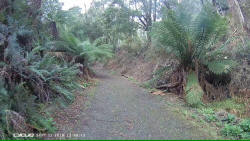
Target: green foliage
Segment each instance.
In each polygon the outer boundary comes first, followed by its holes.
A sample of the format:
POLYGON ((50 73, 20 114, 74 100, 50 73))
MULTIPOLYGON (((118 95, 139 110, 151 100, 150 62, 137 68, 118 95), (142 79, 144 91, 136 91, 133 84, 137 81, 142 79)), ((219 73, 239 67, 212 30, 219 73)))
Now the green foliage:
POLYGON ((250 137, 249 133, 250 125, 249 119, 244 119, 240 122, 241 123, 237 122, 236 117, 235 115, 228 113, 226 118, 222 120, 218 120, 215 113, 214 109, 210 108, 203 108, 197 111, 204 117, 207 122, 215 122, 216 126, 223 129, 220 130, 220 131, 222 135, 228 137, 232 139, 250 139, 249 137, 250 137))
POLYGON ((214 114, 215 114, 214 110, 210 108, 201 108, 203 109, 199 110, 200 113, 205 114, 211 114, 209 115, 214 114))
POLYGON ((250 138, 250 133, 249 132, 245 132, 241 134, 241 139, 245 140, 249 140, 250 138))
POLYGON ((224 52, 227 45, 229 41, 223 44, 219 42, 225 35, 227 33, 227 29, 226 18, 220 17, 217 13, 212 11, 212 9, 209 5, 204 7, 195 18, 191 13, 178 9, 175 11, 168 11, 167 18, 155 26, 154 36, 163 46, 168 52, 172 52, 180 62, 184 69, 188 69, 193 68, 196 61, 198 61, 199 65, 203 65, 208 66, 208 69, 215 73, 220 74, 224 72, 226 73, 230 71, 235 64, 232 60, 228 59, 224 52))
POLYGON ((96 62, 94 61, 104 62, 113 57, 113 53, 112 52, 113 46, 109 44, 104 44, 97 46, 94 44, 92 44, 88 41, 86 41, 82 43, 83 48, 84 46, 84 51, 80 54, 86 56, 89 63, 90 62, 96 62))
POLYGON ((228 99, 221 101, 213 102, 208 104, 208 107, 210 107, 215 110, 218 110, 223 109, 228 111, 235 110, 240 111, 242 114, 245 110, 245 105, 242 103, 237 102, 235 98, 230 98, 232 99, 228 99))
POLYGON ((133 11, 132 10, 122 6, 124 6, 122 3, 120 7, 119 7, 112 5, 106 9, 105 10, 102 16, 104 25, 106 27, 103 29, 107 30, 111 30, 111 33, 116 34, 119 36, 121 36, 121 34, 130 34, 134 33, 136 28, 136 25, 133 20, 132 22, 130 19, 130 15, 131 16, 133 11))
MULTIPOLYGON (((240 122, 240 123, 236 125, 232 124, 232 122, 229 122, 231 123, 225 125, 225 126, 221 131, 221 132, 224 136, 233 137, 239 139, 250 139, 250 133, 249 135, 250 128, 250 124, 249 119, 244 119, 244 120, 240 122)), ((234 118, 230 118, 232 119, 234 118)), ((232 121, 234 120, 230 120, 232 121)))
MULTIPOLYGON (((61 6, 57 0, 43 1, 42 4, 21 0, 8 1, 6 8, 0 10, 1 19, 0 28, 0 46, 1 50, 0 55, 0 74, 1 78, 0 85, 0 139, 13 139, 12 133, 36 132, 41 133, 47 132, 52 133, 56 131, 55 124, 49 113, 48 113, 40 106, 44 104, 57 101, 59 104, 72 102, 74 99, 74 92, 80 88, 78 82, 77 75, 79 71, 78 67, 73 63, 69 63, 63 59, 61 60, 57 58, 53 49, 53 44, 48 44, 56 41, 51 38, 50 25, 52 21, 59 22, 64 28, 66 24, 69 24, 69 20, 75 22, 78 17, 80 12, 76 9, 72 9, 68 12, 62 11, 61 6), (63 18, 68 20, 63 23, 63 18)), ((62 37, 65 41, 63 45, 64 53, 76 57, 85 51, 85 47, 82 52, 77 52, 83 48, 78 46, 82 43, 72 34, 70 29, 68 34, 62 37)), ((99 49, 107 51, 109 46, 101 44, 99 49)), ((97 52, 99 56, 104 55, 97 52)), ((88 49, 89 52, 94 50, 88 49)), ((94 53, 89 53, 90 56, 94 53)))
POLYGON ((117 1, 112 4, 108 5, 110 6, 106 8, 102 14, 101 19, 101 20, 103 27, 103 36, 106 37, 106 38, 108 42, 106 43, 112 44, 114 47, 114 49, 115 51, 118 46, 118 44, 119 40, 123 40, 135 34, 137 29, 137 25, 135 21, 130 19, 132 18, 130 17, 134 16, 134 11, 130 8, 127 7, 124 1, 117 1))
MULTIPOLYGON (((30 130, 41 133, 48 132, 55 132, 54 122, 49 113, 45 112, 41 105, 46 103, 55 102, 60 105, 64 105, 68 104, 74 100, 74 93, 81 87, 78 83, 77 74, 79 74, 79 65, 75 63, 81 63, 86 67, 91 63, 98 61, 105 61, 113 56, 112 49, 114 48, 104 40, 101 42, 92 40, 92 43, 86 39, 93 39, 86 33, 87 27, 83 28, 84 21, 82 20, 83 16, 80 8, 72 8, 67 11, 62 10, 62 4, 55 0, 51 0, 38 2, 19 0, 8 1, 4 8, 0 10, 0 45, 1 49, 0 56, 0 75, 2 80, 0 82, 0 139, 12 139, 12 133, 19 132, 24 133, 30 130)), ((92 27, 98 31, 98 28, 92 27)), ((97 35, 96 37, 102 36, 97 35)))
POLYGON ((202 97, 204 92, 203 91, 199 84, 198 78, 195 73, 196 72, 190 72, 192 73, 188 74, 187 79, 187 83, 185 88, 186 96, 186 100, 189 105, 196 107, 202 104, 202 97))
POLYGON ((224 60, 220 61, 213 61, 208 63, 208 66, 209 70, 216 74, 218 74, 227 73, 231 71, 236 65, 235 61, 229 60, 224 60))
POLYGON ((250 119, 244 119, 240 124, 240 126, 243 130, 244 132, 248 132, 249 134, 250 130, 250 119))
POLYGON ((87 82, 83 82, 82 85, 85 89, 86 88, 94 84, 87 82))
POLYGON ((71 61, 78 63, 80 63, 86 65, 89 63, 97 61, 104 61, 108 59, 112 58, 113 55, 112 50, 112 46, 108 44, 102 44, 98 46, 97 46, 93 43, 88 42, 90 41, 86 41, 82 42, 71 33, 66 30, 65 31, 61 31, 61 36, 60 34, 61 40, 62 41, 57 41, 53 42, 54 47, 52 50, 56 52, 62 52, 66 55, 68 55, 72 57, 74 59, 71 61))
MULTIPOLYGON (((169 10, 166 16, 162 21, 157 23, 154 25, 153 36, 161 45, 160 47, 166 48, 166 52, 173 54, 175 58, 179 61, 181 68, 188 72, 195 70, 198 76, 200 68, 204 68, 216 74, 221 74, 230 72, 236 65, 236 62, 230 59, 228 54, 226 52, 227 47, 231 40, 224 42, 226 37, 228 27, 227 20, 219 15, 214 11, 213 7, 209 4, 205 5, 200 9, 196 9, 196 14, 189 11, 185 7, 193 6, 188 3, 181 3, 177 8, 173 10, 169 10)), ((200 105, 203 93, 203 91, 199 84, 198 77, 193 72, 187 76, 187 82, 185 90, 186 94, 186 101, 191 105, 200 105)))
POLYGON ((136 37, 128 37, 127 39, 123 40, 120 46, 121 49, 122 47, 122 49, 127 51, 129 54, 133 54, 134 56, 138 55, 140 50, 141 50, 142 46, 142 42, 138 36, 134 36, 136 37))
POLYGON ((209 122, 213 122, 217 121, 217 118, 213 109, 209 108, 204 108, 200 110, 199 109, 199 113, 200 113, 204 116, 206 121, 209 122))
POLYGON ((33 126, 33 128, 34 128, 39 131, 42 132, 46 131, 47 132, 51 133, 55 133, 56 129, 57 130, 54 125, 55 125, 55 121, 54 123, 53 118, 42 118, 38 116, 42 116, 41 115, 37 115, 33 114, 30 122, 33 126))
POLYGON ((236 116, 232 114, 229 113, 226 120, 228 124, 229 123, 234 123, 236 119, 236 116))
POLYGON ((217 119, 215 115, 205 115, 205 119, 209 122, 213 122, 217 121, 217 119))
MULTIPOLYGON (((44 113, 40 109, 39 105, 36 99, 36 96, 32 95, 29 90, 26 88, 24 83, 17 86, 13 89, 9 91, 3 90, 5 89, 1 83, 0 103, 1 102, 0 108, 1 106, 0 115, 1 119, 0 120, 1 129, 3 133, 7 133, 9 134, 4 134, 2 135, 2 139, 12 139, 12 134, 17 132, 15 131, 19 130, 17 131, 23 133, 28 131, 25 130, 30 130, 29 126, 26 125, 30 125, 35 129, 40 132, 48 131, 49 132, 54 132, 55 130, 54 124, 51 118, 47 119, 48 115, 44 113), (26 119, 23 122, 22 119, 26 119), (21 128, 16 128, 18 127, 23 127, 21 128), (19 116, 19 120, 17 119, 19 116)), ((3 81, 0 82, 3 83, 3 81)))
POLYGON ((220 131, 222 135, 233 139, 249 139, 250 124, 249 119, 244 119, 240 122, 241 123, 237 122, 236 117, 235 115, 228 113, 226 118, 222 120, 218 120, 215 113, 214 109, 210 108, 203 108, 197 111, 203 116, 207 122, 215 122, 216 126, 222 128, 220 131))
POLYGON ((241 135, 243 131, 239 126, 228 124, 224 125, 226 126, 221 130, 222 135, 227 136, 229 136, 230 138, 230 136, 238 138, 240 138, 240 134, 241 135))

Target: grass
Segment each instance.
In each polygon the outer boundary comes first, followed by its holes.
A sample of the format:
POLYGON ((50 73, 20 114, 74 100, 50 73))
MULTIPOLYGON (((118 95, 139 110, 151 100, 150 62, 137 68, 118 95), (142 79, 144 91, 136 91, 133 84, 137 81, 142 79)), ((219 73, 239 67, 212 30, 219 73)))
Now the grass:
MULTIPOLYGON (((206 132, 217 139, 248 139, 249 135, 245 131, 241 131, 241 127, 240 124, 235 122, 237 117, 233 114, 228 113, 228 116, 226 120, 222 122, 221 120, 217 118, 216 113, 218 111, 222 109, 225 110, 244 110, 244 104, 239 103, 234 99, 229 99, 224 101, 218 102, 214 102, 203 106, 198 108, 192 108, 187 106, 181 107, 176 108, 174 112, 176 112, 180 114, 186 119, 193 122, 189 122, 194 124, 194 126, 202 128, 205 128, 206 132)), ((249 128, 249 123, 244 123, 245 127, 249 128)))
POLYGON ((245 115, 246 111, 246 105, 243 103, 239 103, 236 98, 233 98, 229 99, 222 101, 210 103, 205 106, 214 110, 214 111, 225 110, 230 113, 235 114, 240 117, 242 117, 240 118, 247 116, 245 115))
MULTIPOLYGON (((191 107, 186 107, 178 106, 178 108, 176 108, 172 111, 174 112, 178 115, 175 115, 185 119, 186 120, 194 126, 198 128, 202 128, 205 133, 209 136, 215 139, 223 139, 225 138, 219 135, 217 130, 216 127, 212 126, 211 125, 211 124, 204 120, 199 114, 194 111, 189 108, 191 107)), ((210 113, 205 110, 204 111, 206 113, 210 113)))
POLYGON ((133 82, 134 83, 139 84, 139 82, 135 79, 132 77, 128 77, 128 80, 133 82))

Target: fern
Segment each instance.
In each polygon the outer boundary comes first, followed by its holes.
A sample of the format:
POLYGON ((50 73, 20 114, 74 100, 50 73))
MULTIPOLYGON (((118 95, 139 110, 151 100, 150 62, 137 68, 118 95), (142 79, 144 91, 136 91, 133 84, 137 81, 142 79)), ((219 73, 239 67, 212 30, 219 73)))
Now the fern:
POLYGON ((65 31, 63 31, 61 35, 61 41, 52 42, 53 47, 52 50, 56 52, 64 52, 64 53, 69 55, 73 58, 80 60, 83 60, 83 62, 76 62, 79 63, 86 65, 89 63, 97 61, 103 61, 109 59, 113 56, 112 49, 113 48, 111 45, 107 44, 100 44, 99 46, 99 41, 97 41, 94 43, 93 44, 88 41, 89 40, 82 42, 78 39, 72 34, 65 31))
MULTIPOLYGON (((232 40, 229 40, 222 45, 218 47, 222 38, 226 35, 228 27, 226 23, 226 19, 214 12, 210 5, 208 5, 203 7, 203 8, 195 18, 190 15, 188 11, 178 9, 175 11, 169 11, 166 17, 162 22, 158 23, 155 27, 154 37, 165 47, 167 51, 173 53, 180 63, 185 70, 190 71, 187 69, 194 69, 194 65, 197 60, 199 65, 207 66, 210 60, 212 62, 216 61, 225 63, 230 61, 224 61, 224 55, 226 48, 228 44, 232 40)), ((231 65, 229 70, 230 70, 234 67, 233 63, 227 63, 227 65, 231 65)), ((218 63, 210 63, 209 68, 212 68, 211 65, 218 65, 218 63)), ((217 73, 228 72, 228 71, 217 71, 217 73)), ((182 8, 182 6, 178 7, 182 8)))
POLYGON ((222 60, 220 61, 212 61, 208 63, 208 69, 212 72, 216 74, 228 73, 235 67, 236 63, 235 61, 229 60, 222 60))
MULTIPOLYGON (((12 139, 12 133, 16 133, 15 129, 16 127, 31 128, 27 126, 28 124, 37 129, 37 124, 39 124, 40 129, 45 129, 40 131, 42 132, 49 130, 47 131, 51 132, 54 131, 55 127, 52 127, 54 123, 50 120, 46 120, 46 118, 42 115, 38 104, 36 100, 36 96, 32 95, 31 95, 30 91, 25 88, 25 84, 24 83, 17 86, 12 90, 10 91, 6 91, 1 82, 0 91, 1 89, 0 96, 0 109, 1 107, 0 114, 0 125, 2 132, 3 133, 7 133, 9 134, 4 134, 2 135, 3 139, 12 139), (20 116, 25 119, 24 123, 19 121, 12 116, 8 116, 8 114, 14 113, 20 116)), ((24 131, 22 132, 26 132, 28 131, 24 131)))
MULTIPOLYGON (((182 69, 187 72, 191 72, 194 71, 199 72, 198 68, 208 68, 208 70, 216 74, 228 73, 236 66, 236 62, 229 58, 226 52, 228 45, 235 38, 229 39, 225 42, 223 42, 225 36, 226 37, 228 27, 226 19, 217 14, 211 5, 205 5, 201 10, 197 10, 198 14, 194 16, 188 11, 184 8, 190 5, 179 5, 176 9, 168 11, 167 16, 160 22, 155 25, 154 32, 154 36, 161 45, 161 46, 165 48, 167 52, 172 53, 179 62, 182 69)), ((199 84, 198 77, 195 73, 191 73, 183 80, 187 79, 187 83, 185 88, 187 102, 192 106, 196 106, 202 104, 201 99, 203 94, 203 90, 199 84)))
POLYGON ((113 55, 112 50, 112 46, 108 44, 103 44, 98 46, 94 46, 96 45, 90 43, 89 41, 86 41, 82 43, 82 45, 84 49, 84 51, 79 55, 84 56, 86 56, 89 62, 102 61, 104 61, 108 59, 112 58, 113 55))
MULTIPOLYGON (((70 64, 64 60, 59 59, 53 55, 54 44, 50 44, 52 41, 48 27, 48 21, 42 17, 41 9, 32 9, 33 7, 32 2, 23 0, 16 0, 12 1, 8 0, 6 8, 0 10, 0 44, 1 48, 0 57, 0 78, 1 76, 0 84, 0 139, 13 139, 12 133, 21 132, 21 133, 30 132, 53 132, 56 130, 54 126, 53 120, 48 113, 44 112, 40 105, 45 103, 57 101, 60 103, 70 103, 74 98, 74 92, 80 88, 77 79, 78 68, 75 64, 70 64)), ((84 51, 84 47, 80 46, 81 42, 71 33, 66 32, 61 34, 61 41, 56 41, 61 50, 67 55, 78 56, 84 51)))
POLYGON ((33 114, 30 122, 35 129, 41 132, 47 131, 47 132, 51 133, 55 133, 56 129, 57 130, 55 126, 54 127, 55 123, 53 120, 53 118, 49 118, 47 119, 43 117, 42 117, 39 115, 33 114))

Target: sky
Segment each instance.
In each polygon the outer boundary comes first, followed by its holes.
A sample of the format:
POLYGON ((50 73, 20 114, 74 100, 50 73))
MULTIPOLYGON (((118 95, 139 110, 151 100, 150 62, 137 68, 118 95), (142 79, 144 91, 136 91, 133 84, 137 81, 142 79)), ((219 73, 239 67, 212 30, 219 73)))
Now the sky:
POLYGON ((84 4, 85 5, 86 5, 87 10, 89 8, 91 3, 93 0, 60 0, 58 1, 64 3, 63 8, 63 10, 67 10, 73 7, 77 6, 81 8, 82 8, 82 12, 84 12, 85 8, 84 4))

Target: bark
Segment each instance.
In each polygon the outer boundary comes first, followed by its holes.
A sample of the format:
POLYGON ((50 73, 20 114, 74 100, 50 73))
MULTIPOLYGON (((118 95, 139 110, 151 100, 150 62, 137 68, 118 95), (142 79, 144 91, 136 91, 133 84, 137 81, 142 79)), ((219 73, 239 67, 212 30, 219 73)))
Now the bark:
POLYGON ((9 3, 8 4, 8 0, 1 0, 0 5, 0 11, 1 11, 7 7, 9 3))
POLYGON ((142 15, 137 16, 137 17, 139 21, 139 25, 145 30, 143 31, 148 31, 151 29, 148 27, 152 26, 152 0, 146 1, 148 0, 143 0, 137 1, 139 0, 134 0, 134 4, 135 8, 137 11, 141 11, 142 13, 142 15), (142 5, 141 6, 139 10, 138 5, 142 5))
POLYGON ((241 0, 238 2, 242 12, 242 14, 244 18, 244 23, 243 27, 246 32, 250 38, 250 1, 248 0, 241 0))
POLYGON ((52 35, 55 40, 58 39, 58 32, 56 24, 57 23, 53 21, 50 23, 51 33, 52 35))
MULTIPOLYGON (((155 18, 155 20, 156 20, 156 6, 155 8, 151 5, 153 5, 153 0, 134 0, 134 3, 135 9, 139 11, 140 10, 142 13, 142 15, 140 15, 137 17, 139 20, 139 24, 143 29, 146 33, 147 37, 147 43, 146 48, 150 47, 151 45, 151 39, 152 41, 150 34, 152 25, 152 21, 154 20, 153 18, 155 18), (139 10, 137 6, 139 5, 141 6, 139 10), (155 10, 152 9, 154 8, 155 10), (155 17, 154 16, 155 13, 155 17)), ((157 0, 154 0, 154 3, 157 7, 157 3, 156 5, 157 0)), ((142 50, 141 52, 143 52, 142 50)))

